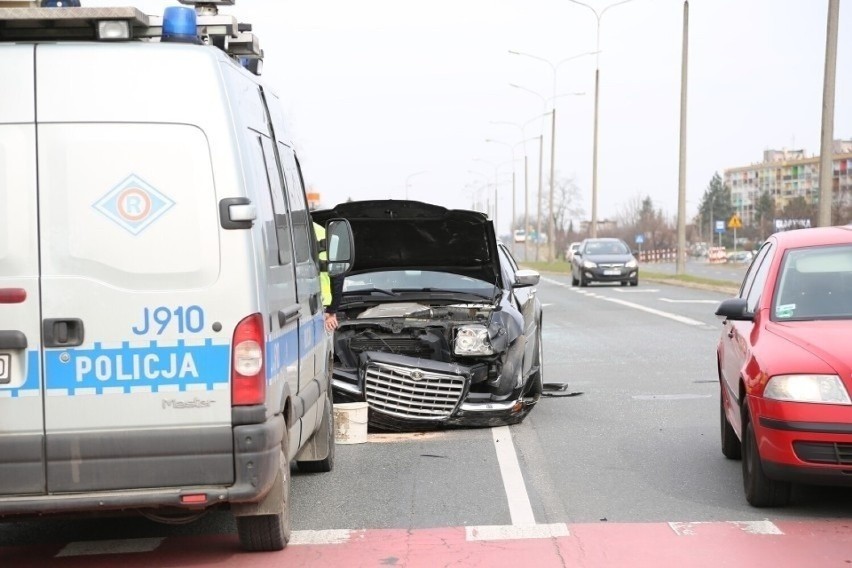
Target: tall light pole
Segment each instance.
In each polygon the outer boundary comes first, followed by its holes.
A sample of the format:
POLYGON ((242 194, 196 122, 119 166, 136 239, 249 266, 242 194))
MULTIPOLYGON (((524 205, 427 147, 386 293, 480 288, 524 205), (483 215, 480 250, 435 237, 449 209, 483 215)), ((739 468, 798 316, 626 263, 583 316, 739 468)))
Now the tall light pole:
POLYGON ((831 226, 831 209, 833 194, 833 137, 837 51, 838 22, 839 18, 839 0, 829 0, 827 23, 826 48, 823 93, 820 162, 820 191, 818 215, 818 226, 831 226))
POLYGON ((688 23, 689 7, 688 0, 685 0, 683 10, 682 64, 681 75, 680 126, 679 169, 678 192, 678 212, 676 274, 680 275, 685 274, 685 226, 686 204, 686 153, 687 131, 686 127, 687 121, 687 81, 688 59, 688 23))
MULTIPOLYGON (((514 165, 515 159, 515 149, 516 147, 536 138, 534 137, 523 139, 513 144, 498 140, 490 139, 486 139, 486 142, 491 143, 496 143, 508 146, 512 153, 512 160, 514 165)), ((512 188, 513 186, 512 197, 512 221, 510 225, 511 229, 514 230, 515 214, 516 191, 515 174, 513 164, 512 188)), ((525 152, 524 165, 524 184, 525 196, 528 192, 527 175, 527 157, 525 152)), ((528 203, 525 207, 525 225, 528 225, 528 203)), ((528 229, 525 226, 525 231, 528 229)), ((525 241, 525 248, 526 246, 526 239, 525 241)))
MULTIPOLYGON (((473 170, 468 170, 467 169, 468 173, 477 175, 482 176, 485 180, 485 188, 487 191, 488 185, 488 177, 486 174, 473 170)), ((490 207, 486 207, 486 213, 490 212, 490 207)), ((480 192, 477 192, 477 196, 478 194, 480 192)))
MULTIPOLYGON (((553 198, 555 151, 555 113, 556 97, 565 95, 557 95, 557 83, 558 69, 563 64, 582 57, 596 54, 597 51, 581 53, 561 60, 555 63, 545 58, 532 54, 513 50, 509 50, 510 54, 531 58, 545 63, 550 66, 552 73, 552 95, 550 100, 553 106, 551 114, 551 154, 550 165, 551 177, 550 182, 548 234, 548 254, 550 262, 555 259, 555 245, 553 211, 553 198)), ((521 88, 539 96, 543 99, 543 112, 547 114, 547 101, 537 93, 516 85, 511 85, 517 88, 521 88)), ((539 209, 538 213, 539 223, 537 231, 540 235, 541 229, 541 197, 539 197, 539 209)), ((539 170, 539 176, 541 176, 542 166, 540 161, 539 170)), ((544 133, 544 125, 542 125, 542 140, 544 133)), ((572 95, 578 95, 582 93, 566 93, 572 95)), ((538 254, 538 247, 535 252, 538 254)))
POLYGON ((409 192, 410 180, 414 177, 423 174, 428 173, 428 170, 422 170, 424 171, 419 171, 411 174, 407 176, 405 184, 405 199, 408 200, 409 198, 409 192))
MULTIPOLYGON (((551 149, 549 194, 548 233, 548 244, 549 260, 555 259, 555 235, 554 227, 555 221, 553 213, 553 202, 555 178, 555 146, 556 124, 556 113, 555 100, 560 97, 569 96, 581 96, 586 94, 582 92, 578 92, 564 93, 547 98, 535 91, 519 85, 510 83, 510 86, 527 92, 537 96, 542 100, 544 109, 548 107, 547 103, 552 101, 553 106, 551 112, 542 115, 551 114, 551 149)), ((544 133, 544 125, 542 131, 542 138, 544 133)), ((574 58, 569 58, 567 61, 574 58)))
POLYGON ((600 32, 601 20, 604 14, 612 8, 633 1, 631 0, 622 0, 609 5, 599 12, 591 6, 577 0, 567 0, 570 2, 589 9, 594 15, 596 19, 596 61, 594 107, 593 132, 592 196, 591 221, 590 236, 594 238, 597 234, 597 188, 598 134, 599 101, 600 67, 599 63, 600 43, 600 32))

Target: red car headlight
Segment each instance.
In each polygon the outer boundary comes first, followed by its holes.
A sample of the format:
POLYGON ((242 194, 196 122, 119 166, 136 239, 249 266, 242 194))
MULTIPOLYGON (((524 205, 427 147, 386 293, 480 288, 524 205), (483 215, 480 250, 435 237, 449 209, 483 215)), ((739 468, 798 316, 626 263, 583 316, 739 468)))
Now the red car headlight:
POLYGON ((838 375, 820 375, 798 374, 796 375, 780 375, 772 377, 767 384, 763 394, 764 398, 783 401, 830 404, 852 405, 848 392, 838 375))

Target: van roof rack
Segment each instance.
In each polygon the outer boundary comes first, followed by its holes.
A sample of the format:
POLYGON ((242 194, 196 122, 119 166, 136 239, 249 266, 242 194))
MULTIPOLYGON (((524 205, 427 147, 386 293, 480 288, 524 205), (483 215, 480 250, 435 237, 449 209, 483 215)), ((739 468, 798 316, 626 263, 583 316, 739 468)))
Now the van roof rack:
MULTIPOLYGON (((39 7, 39 3, 13 0, 0 0, 0 41, 36 41, 40 40, 103 41, 128 40, 159 41, 163 31, 163 16, 145 14, 135 7, 111 7, 107 8, 85 7, 39 7), (104 34, 104 29, 110 23, 120 23, 120 28, 127 31, 120 36, 104 34)), ((219 48, 256 75, 260 75, 263 55, 257 36, 251 33, 251 24, 241 23, 233 16, 219 13, 219 6, 233 6, 236 0, 179 0, 181 4, 194 7, 197 15, 197 34, 201 42, 219 48)))

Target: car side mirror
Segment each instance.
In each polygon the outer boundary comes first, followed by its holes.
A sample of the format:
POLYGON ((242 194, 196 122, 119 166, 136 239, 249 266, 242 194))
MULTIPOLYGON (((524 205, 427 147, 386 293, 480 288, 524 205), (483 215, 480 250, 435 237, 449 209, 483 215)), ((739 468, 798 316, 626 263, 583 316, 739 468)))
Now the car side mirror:
POLYGON ((735 321, 754 321, 754 313, 748 311, 746 298, 731 298, 721 301, 714 314, 722 318, 735 321))
POLYGON ((520 269, 515 274, 515 280, 513 287, 517 288, 537 285, 540 281, 540 275, 537 271, 526 269, 520 269))
POLYGON ((330 276, 336 276, 344 274, 351 269, 354 261, 354 242, 351 227, 347 219, 333 219, 328 222, 326 226, 326 240, 328 260, 328 272, 330 276))
POLYGON ((576 257, 582 257, 582 252, 579 250, 575 252, 573 256, 576 257))

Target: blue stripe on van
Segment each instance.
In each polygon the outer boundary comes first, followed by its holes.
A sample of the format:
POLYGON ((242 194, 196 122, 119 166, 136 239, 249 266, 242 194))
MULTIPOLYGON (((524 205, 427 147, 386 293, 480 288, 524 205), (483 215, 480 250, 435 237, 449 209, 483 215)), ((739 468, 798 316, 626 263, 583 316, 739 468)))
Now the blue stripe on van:
POLYGON ((206 339, 203 345, 186 345, 183 340, 178 340, 176 345, 162 345, 152 340, 148 346, 130 346, 129 342, 123 342, 121 348, 104 348, 101 343, 95 343, 93 349, 78 349, 54 350, 46 352, 46 388, 56 394, 72 396, 76 394, 104 394, 104 388, 114 392, 130 393, 132 388, 143 387, 150 388, 152 392, 177 390, 181 391, 202 389, 213 390, 217 384, 228 384, 230 377, 230 344, 213 344, 212 339, 206 339))

